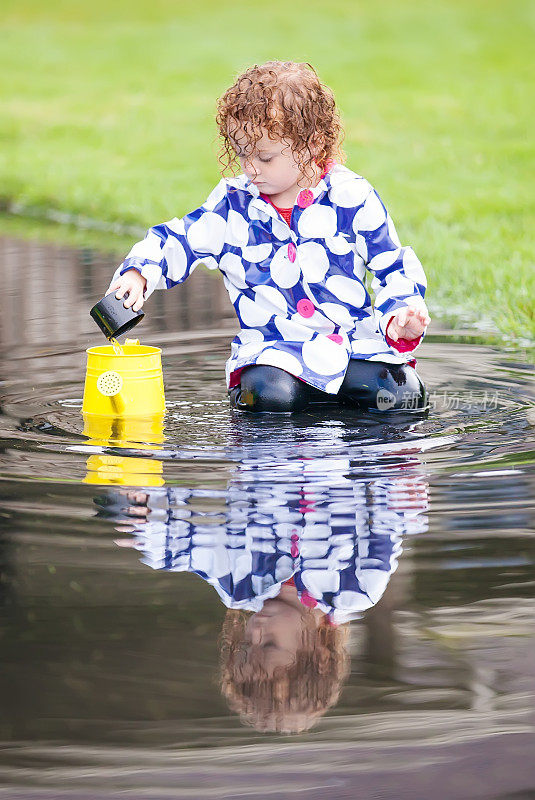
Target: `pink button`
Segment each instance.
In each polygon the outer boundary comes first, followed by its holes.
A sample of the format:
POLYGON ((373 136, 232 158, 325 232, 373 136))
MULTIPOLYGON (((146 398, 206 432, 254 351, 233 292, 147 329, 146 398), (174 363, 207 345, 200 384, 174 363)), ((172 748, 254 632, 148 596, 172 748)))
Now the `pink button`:
POLYGON ((342 344, 343 342, 343 338, 341 335, 332 333, 334 334, 332 334, 328 335, 327 338, 338 344, 342 344))
POLYGON ((303 189, 299 194, 297 198, 297 205, 303 209, 309 207, 313 203, 314 199, 313 192, 309 189, 303 189))
POLYGON ((310 300, 306 299, 300 299, 297 304, 297 310, 299 314, 303 317, 307 318, 312 317, 315 311, 315 308, 313 304, 310 300))
POLYGON ((296 258, 296 253, 297 253, 295 245, 293 243, 289 243, 288 246, 288 256, 289 260, 291 263, 295 262, 296 258))
POLYGON ((292 557, 292 558, 296 558, 299 554, 299 549, 297 545, 292 543, 290 552, 292 557))

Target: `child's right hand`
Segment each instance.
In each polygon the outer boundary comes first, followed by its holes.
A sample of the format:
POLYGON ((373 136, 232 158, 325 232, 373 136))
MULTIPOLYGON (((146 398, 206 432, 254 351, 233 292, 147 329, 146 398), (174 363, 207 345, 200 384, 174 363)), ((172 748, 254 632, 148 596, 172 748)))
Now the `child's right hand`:
POLYGON ((137 269, 129 269, 115 281, 111 284, 105 296, 115 291, 115 295, 117 299, 121 299, 128 292, 128 297, 123 304, 126 309, 132 307, 134 312, 140 310, 144 302, 144 293, 147 282, 137 269))

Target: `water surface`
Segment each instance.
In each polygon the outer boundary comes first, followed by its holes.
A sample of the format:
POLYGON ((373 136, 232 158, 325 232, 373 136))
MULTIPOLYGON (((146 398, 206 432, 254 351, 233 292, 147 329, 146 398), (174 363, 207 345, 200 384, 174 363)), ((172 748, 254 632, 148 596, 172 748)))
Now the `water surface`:
POLYGON ((524 353, 473 337, 431 333, 419 352, 419 369, 429 388, 432 408, 427 418, 366 416, 349 409, 317 409, 297 415, 249 417, 230 410, 224 384, 224 364, 236 324, 218 276, 198 270, 183 287, 151 298, 139 335, 143 343, 162 346, 167 408, 162 442, 137 436, 101 441, 84 435, 81 412, 86 347, 103 342, 86 311, 106 286, 113 266, 96 253, 2 240, 2 262, 2 499, 0 540, 2 661, 0 734, 2 741, 0 796, 12 798, 255 798, 406 798, 534 798, 535 655, 534 412, 533 374, 524 353), (339 570, 341 545, 369 558, 374 541, 384 548, 368 574, 379 599, 348 622, 350 668, 337 701, 299 734, 265 733, 243 722, 221 692, 219 636, 227 613, 220 590, 184 568, 184 542, 195 545, 204 569, 217 573, 221 559, 253 551, 257 576, 272 548, 283 555, 292 535, 318 544, 307 553, 339 570))

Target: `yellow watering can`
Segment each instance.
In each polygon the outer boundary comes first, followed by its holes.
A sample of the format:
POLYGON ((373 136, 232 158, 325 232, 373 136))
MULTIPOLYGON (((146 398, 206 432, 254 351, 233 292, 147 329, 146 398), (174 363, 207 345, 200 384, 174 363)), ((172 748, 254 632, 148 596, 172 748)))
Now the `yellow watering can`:
MULTIPOLYGON (((88 443, 101 447, 151 449, 163 441, 163 418, 165 410, 165 401, 160 348, 141 345, 138 340, 127 339, 122 346, 117 343, 89 348, 87 352, 87 363, 82 410, 84 421, 84 433, 89 439, 88 443)), ((156 459, 104 453, 91 455, 87 461, 87 483, 139 486, 160 486, 164 483, 162 462, 156 459)), ((112 294, 104 298, 91 309, 91 315, 108 338, 123 334, 143 318, 143 313, 124 308, 123 303, 112 294)))
POLYGON ((165 413, 165 401, 160 348, 142 345, 136 340, 127 339, 121 347, 122 353, 117 355, 112 345, 106 345, 89 348, 82 410, 84 414, 117 417, 136 417, 161 414, 165 413))

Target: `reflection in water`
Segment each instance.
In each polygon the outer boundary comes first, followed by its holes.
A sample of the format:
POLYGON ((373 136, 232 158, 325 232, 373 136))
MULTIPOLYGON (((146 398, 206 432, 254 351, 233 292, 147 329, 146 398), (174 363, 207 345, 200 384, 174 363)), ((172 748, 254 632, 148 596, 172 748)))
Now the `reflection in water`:
MULTIPOLYGON (((207 491, 174 487, 111 491, 96 499, 102 514, 115 518, 119 530, 132 532, 133 538, 118 540, 118 544, 134 547, 143 553, 142 562, 157 570, 194 573, 210 584, 228 609, 221 634, 221 688, 231 708, 258 730, 296 732, 308 729, 338 698, 343 680, 348 675, 347 623, 375 605, 383 594, 400 556, 403 536, 426 531, 427 485, 418 459, 413 456, 398 457, 389 471, 379 477, 355 478, 354 473, 374 465, 342 457, 298 458, 278 463, 259 454, 250 445, 223 494, 224 511, 197 511, 196 504, 207 496, 207 491)), ((276 440, 270 443, 278 451, 276 440)))
POLYGON ((138 335, 163 348, 167 406, 163 430, 136 431, 105 426, 83 432, 81 414, 86 347, 104 341, 86 311, 97 299, 115 264, 94 253, 4 240, 0 245, 3 274, 0 424, 3 492, 0 516, 0 685, 3 791, 8 798, 209 797, 376 797, 520 798, 533 795, 535 734, 534 463, 533 377, 524 353, 431 334, 423 345, 418 364, 436 402, 427 420, 418 425, 372 420, 340 410, 272 421, 239 419, 229 409, 222 372, 236 319, 218 277, 199 268, 179 291, 155 295, 138 335), (337 592, 318 583, 323 571, 341 576, 352 560, 370 567, 352 593, 371 606, 358 611, 335 606, 337 592), (294 675, 311 674, 308 663, 292 674, 298 650, 319 654, 314 688, 294 675), (259 581, 247 603, 267 594, 262 608, 234 607, 249 574, 259 581), (296 730, 317 723, 300 737, 267 736, 241 724, 239 714, 258 727, 296 730), (296 574, 285 632, 280 629, 281 609, 270 615, 291 587, 283 581, 296 574), (314 644, 316 616, 337 641, 314 644), (327 609, 294 604, 300 586, 327 609), (271 598, 260 583, 270 574, 282 590, 271 598), (198 573, 174 574, 182 558, 192 566, 195 555, 198 573), (261 652, 268 635, 277 637, 275 658, 261 652), (117 547, 114 540, 139 547, 151 570, 139 562, 135 549, 117 547), (343 610, 353 621, 324 624, 343 610), (314 697, 300 718, 295 705, 314 697), (98 517, 92 500, 100 494, 98 517))

